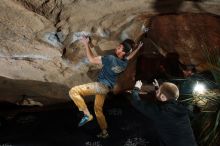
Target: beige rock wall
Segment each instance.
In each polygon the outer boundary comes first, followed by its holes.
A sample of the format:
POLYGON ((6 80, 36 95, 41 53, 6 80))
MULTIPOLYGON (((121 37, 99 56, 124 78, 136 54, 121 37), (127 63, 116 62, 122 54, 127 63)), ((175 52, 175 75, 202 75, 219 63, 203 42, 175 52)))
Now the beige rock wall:
MULTIPOLYGON (((78 40, 83 34, 90 35, 94 46, 93 50, 95 54, 103 55, 112 52, 113 48, 122 40, 126 38, 131 38, 137 41, 143 33, 143 28, 149 25, 149 21, 152 16, 163 13, 180 13, 184 12, 197 13, 210 13, 220 15, 220 3, 216 0, 204 1, 200 2, 196 1, 181 0, 177 1, 141 0, 138 1, 124 0, 30 0, 0 0, 0 73, 2 84, 0 88, 0 99, 5 101, 5 97, 16 98, 22 94, 29 94, 34 93, 34 95, 47 97, 53 99, 58 99, 67 100, 68 96, 67 92, 71 86, 94 81, 101 66, 94 66, 90 64, 86 58, 84 49, 78 40), (12 88, 17 91, 13 93, 8 93, 12 88), (9 84, 3 84, 8 79, 9 84), (51 90, 51 85, 57 91, 51 90), (24 82, 24 84, 20 84, 20 80, 24 82), (19 80, 19 84, 15 83, 19 80)), ((119 82, 117 92, 122 88, 126 88, 131 87, 134 80, 135 61, 128 69, 125 80, 131 81, 125 85, 123 80, 119 82)), ((165 43, 162 38, 157 39, 160 35, 160 31, 156 31, 157 29, 166 32, 162 22, 159 22, 158 28, 154 28, 154 36, 162 47, 165 43)), ((176 18, 176 22, 183 18, 181 16, 176 18)), ((196 35, 193 35, 193 40, 196 35)), ((173 36, 171 39, 175 39, 173 36)))

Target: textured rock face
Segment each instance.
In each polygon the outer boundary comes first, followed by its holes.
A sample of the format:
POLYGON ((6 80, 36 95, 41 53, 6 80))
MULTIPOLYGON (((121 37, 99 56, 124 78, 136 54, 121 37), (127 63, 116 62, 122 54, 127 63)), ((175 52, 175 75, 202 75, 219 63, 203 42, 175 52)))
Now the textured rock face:
MULTIPOLYGON (((151 18, 157 14, 177 12, 189 12, 189 14, 181 14, 157 16, 152 22, 152 29, 149 35, 164 52, 177 51, 181 56, 182 63, 193 63, 204 69, 203 63, 204 63, 201 53, 197 55, 191 53, 200 49, 200 33, 207 35, 207 39, 209 47, 219 48, 219 19, 217 16, 200 14, 201 13, 212 13, 218 15, 220 14, 220 6, 219 2, 215 0, 198 2, 199 1, 185 1, 181 0, 177 1, 142 0, 138 1, 122 0, 118 1, 110 0, 106 1, 88 0, 33 0, 0 0, 0 77, 1 75, 0 99, 15 102, 20 95, 24 94, 32 96, 46 97, 50 99, 59 99, 64 100, 68 99, 68 91, 70 87, 95 80, 100 67, 91 65, 86 58, 84 49, 78 41, 82 35, 91 35, 94 46, 93 50, 95 54, 103 55, 112 52, 114 48, 118 45, 120 41, 126 38, 131 38, 137 41, 143 33, 143 28, 149 25, 151 18)), ((135 60, 130 63, 126 72, 123 74, 115 88, 116 93, 126 88, 131 87, 134 80, 136 64, 135 60)), ((155 48, 153 49, 148 48, 149 41, 145 40, 145 55, 151 55, 155 48)))
MULTIPOLYGON (((56 57, 60 57, 61 56, 58 48, 53 47, 48 44, 42 42, 37 37, 38 33, 42 30, 48 28, 52 30, 54 29, 52 23, 43 17, 35 14, 32 12, 27 10, 21 6, 17 5, 10 1, 1 1, 0 12, 1 10, 0 20, 1 18, 1 33, 0 37, 1 37, 0 41, 1 45, 0 55, 1 59, 1 76, 17 79, 33 79, 33 73, 35 76, 36 80, 44 80, 40 73, 43 69, 37 67, 37 64, 42 64, 43 67, 43 62, 51 60, 56 57), (35 64, 36 66, 32 65, 35 64)), ((45 36, 45 40, 50 38, 45 36)))
POLYGON ((139 60, 137 70, 138 74, 137 77, 139 78, 151 80, 155 78, 158 74, 160 67, 161 59, 165 58, 168 56, 166 60, 166 65, 172 66, 169 70, 171 75, 176 76, 182 74, 181 69, 177 70, 177 63, 172 62, 175 61, 177 62, 178 58, 181 63, 186 64, 194 64, 199 72, 210 70, 210 65, 207 61, 208 53, 212 57, 212 61, 217 61, 220 55, 219 49, 220 47, 220 27, 219 29, 220 21, 219 16, 215 15, 205 14, 198 14, 187 13, 183 14, 173 14, 159 15, 152 18, 152 22, 150 34, 148 35, 150 39, 146 40, 145 41, 146 46, 145 46, 142 54, 139 60), (206 51, 209 50, 209 53, 206 51))
POLYGON ((219 52, 220 46, 220 17, 212 15, 204 14, 188 14, 178 15, 174 14, 170 15, 159 16, 154 19, 152 26, 152 30, 151 37, 158 46, 160 46, 162 52, 177 52, 180 56, 180 61, 185 64, 192 64, 196 65, 197 69, 201 71, 208 69, 206 63, 205 56, 207 56, 206 52, 204 52, 204 46, 208 49, 214 51, 210 53, 219 52))

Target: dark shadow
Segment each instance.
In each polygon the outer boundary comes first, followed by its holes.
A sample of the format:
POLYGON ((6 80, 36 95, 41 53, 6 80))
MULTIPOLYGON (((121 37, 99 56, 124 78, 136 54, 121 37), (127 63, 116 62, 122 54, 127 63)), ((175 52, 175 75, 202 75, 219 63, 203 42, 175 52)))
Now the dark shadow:
POLYGON ((165 74, 169 74, 170 76, 177 77, 183 77, 183 71, 182 73, 184 65, 185 64, 183 64, 179 61, 180 57, 178 53, 176 52, 171 52, 170 54, 169 52, 161 63, 160 65, 164 68, 165 74))
POLYGON ((155 0, 155 1, 153 5, 153 6, 156 10, 157 12, 162 13, 177 13, 179 9, 184 1, 185 0, 155 0))
MULTIPOLYGON (((28 110, 20 112, 15 115, 11 118, 7 119, 0 118, 0 123, 3 125, 0 125, 0 140, 1 138, 0 144, 23 145, 65 145, 88 146, 120 146, 132 144, 137 145, 157 146, 158 145, 156 132, 152 122, 147 118, 143 117, 140 113, 133 108, 132 107, 125 94, 121 94, 117 96, 110 95, 111 97, 107 98, 105 103, 104 110, 108 124, 110 136, 108 139, 100 139, 96 138, 96 134, 99 132, 99 128, 96 119, 88 123, 82 127, 76 127, 82 115, 71 103, 60 104, 52 105, 48 107, 44 111, 34 110, 28 110)), ((87 104, 90 111, 94 116, 93 105, 93 101, 87 104)))
POLYGON ((147 83, 152 83, 152 82, 155 78, 165 80, 169 80, 173 78, 183 78, 183 70, 185 67, 185 65, 180 62, 179 59, 179 54, 175 52, 171 52, 164 56, 160 54, 150 55, 152 56, 141 55, 138 59, 137 65, 136 80, 142 80, 146 82, 147 83))
POLYGON ((204 13, 208 12, 202 8, 199 4, 200 3, 205 1, 209 1, 207 0, 156 0, 153 5, 154 5, 153 7, 155 8, 157 12, 162 13, 178 13, 179 9, 182 5, 184 2, 188 1, 192 2, 194 7, 199 10, 203 13, 204 13))
POLYGON ((21 96, 24 95, 28 97, 33 98, 40 101, 40 102, 48 104, 51 103, 55 103, 60 102, 67 101, 67 100, 69 96, 68 95, 69 87, 59 84, 51 82, 45 82, 30 80, 15 80, 3 77, 0 77, 0 101, 10 101, 15 102, 23 97, 21 96))

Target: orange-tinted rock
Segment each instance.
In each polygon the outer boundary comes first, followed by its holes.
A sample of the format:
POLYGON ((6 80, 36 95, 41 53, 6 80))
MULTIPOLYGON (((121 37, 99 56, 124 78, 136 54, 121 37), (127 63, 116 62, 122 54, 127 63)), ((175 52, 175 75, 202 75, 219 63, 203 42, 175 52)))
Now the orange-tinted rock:
POLYGON ((185 64, 195 64, 198 70, 201 71, 208 69, 205 57, 208 54, 203 51, 206 47, 212 55, 220 49, 220 17, 218 16, 206 14, 171 14, 169 15, 163 15, 155 17, 153 21, 152 26, 151 37, 158 46, 161 47, 164 52, 177 52, 180 56, 180 61, 185 64))

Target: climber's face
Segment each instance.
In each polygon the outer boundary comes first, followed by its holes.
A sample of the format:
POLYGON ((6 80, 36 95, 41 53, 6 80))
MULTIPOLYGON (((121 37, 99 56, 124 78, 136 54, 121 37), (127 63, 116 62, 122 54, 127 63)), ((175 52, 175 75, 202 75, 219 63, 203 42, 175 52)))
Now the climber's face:
POLYGON ((117 47, 116 46, 115 53, 116 54, 118 58, 122 59, 126 53, 125 53, 123 48, 125 47, 121 44, 117 47))

